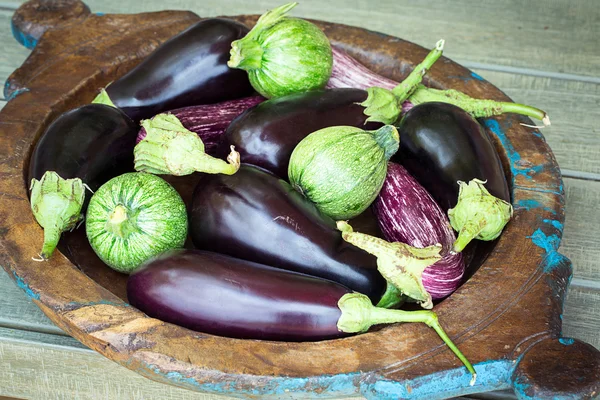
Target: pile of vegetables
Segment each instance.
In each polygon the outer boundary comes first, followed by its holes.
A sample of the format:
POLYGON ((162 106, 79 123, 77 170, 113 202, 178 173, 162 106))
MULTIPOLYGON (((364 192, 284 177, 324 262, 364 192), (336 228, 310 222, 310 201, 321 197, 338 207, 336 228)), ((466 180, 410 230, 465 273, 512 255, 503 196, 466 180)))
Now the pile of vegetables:
POLYGON ((253 29, 226 19, 205 19, 166 42, 138 66, 100 92, 93 103, 62 114, 47 129, 33 148, 29 171, 32 213, 44 230, 44 245, 37 260, 49 259, 63 232, 84 225, 91 247, 108 267, 129 275, 126 293, 131 304, 153 317, 199 331, 236 338, 297 341, 325 340, 367 331, 375 323, 422 322, 433 328, 475 377, 473 367, 445 333, 431 307, 455 291, 464 281, 465 265, 463 250, 473 240, 497 239, 512 215, 507 181, 494 145, 476 118, 514 111, 550 123, 545 112, 525 105, 473 99, 457 91, 430 89, 420 81, 442 53, 444 42, 440 40, 426 58, 400 83, 378 76, 329 43, 324 34, 312 23, 285 15, 297 4, 292 2, 264 14, 253 29), (186 208, 180 194, 159 175, 183 175, 202 174, 186 208), (401 311, 403 302, 418 303, 427 310, 401 311))

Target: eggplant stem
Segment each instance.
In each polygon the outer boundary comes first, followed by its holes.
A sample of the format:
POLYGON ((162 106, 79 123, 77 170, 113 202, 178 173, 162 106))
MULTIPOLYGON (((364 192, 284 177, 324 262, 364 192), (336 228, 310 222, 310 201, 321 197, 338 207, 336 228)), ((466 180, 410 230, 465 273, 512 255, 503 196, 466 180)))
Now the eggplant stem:
POLYGON ((467 245, 480 234, 482 230, 486 227, 486 219, 477 213, 472 215, 472 219, 471 219, 464 224, 460 230, 456 240, 453 245, 452 252, 457 253, 462 252, 467 245))
POLYGON ((514 113, 541 120, 545 126, 550 126, 550 120, 546 112, 537 108, 522 104, 509 102, 500 102, 492 100, 482 99, 476 99, 454 89, 442 90, 426 87, 420 83, 414 91, 409 97, 408 101, 415 105, 421 104, 427 102, 440 102, 452 104, 461 108, 476 118, 485 118, 500 115, 506 113, 514 113))
POLYGON ((392 89, 392 92, 396 97, 399 104, 405 101, 417 88, 417 87, 421 82, 424 75, 441 56, 444 48, 445 41, 441 38, 436 44, 435 48, 431 50, 422 62, 416 66, 406 79, 405 79, 398 85, 392 89))
POLYGON ((378 270, 388 282, 410 298, 418 301, 422 307, 429 309, 433 307, 432 298, 423 285, 422 276, 424 269, 438 261, 441 257, 439 254, 442 248, 440 244, 423 248, 416 248, 400 242, 388 242, 384 240, 370 235, 354 232, 351 226, 346 221, 337 221, 337 227, 342 233, 342 238, 347 242, 377 257, 378 270))
POLYGON ((359 293, 348 293, 341 297, 337 304, 342 313, 337 324, 339 330, 348 333, 353 333, 366 332, 370 327, 374 325, 396 323, 423 323, 433 329, 450 349, 461 361, 472 375, 471 386, 475 383, 476 377, 476 373, 472 365, 464 355, 452 341, 446 333, 439 322, 437 314, 432 311, 421 310, 415 311, 393 310, 376 307, 372 305, 368 297, 359 293))

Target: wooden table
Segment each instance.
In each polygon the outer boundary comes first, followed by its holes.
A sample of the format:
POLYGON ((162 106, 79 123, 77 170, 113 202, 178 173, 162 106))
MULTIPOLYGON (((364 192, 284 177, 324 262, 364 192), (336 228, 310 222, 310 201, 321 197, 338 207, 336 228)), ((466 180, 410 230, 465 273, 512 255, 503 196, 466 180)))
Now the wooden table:
MULTIPOLYGON (((359 26, 403 38, 429 48, 440 38, 447 40, 444 55, 466 66, 504 91, 516 102, 534 105, 548 112, 553 126, 542 131, 554 152, 563 173, 566 196, 566 220, 561 251, 573 261, 574 275, 565 304, 563 335, 581 339, 600 349, 600 211, 600 68, 600 51, 597 46, 600 35, 600 10, 596 0, 534 0, 527 2, 516 0, 434 0, 416 2, 403 0, 355 1, 333 0, 305 0, 294 10, 293 15, 359 26)), ((147 380, 88 349, 53 325, 6 273, 0 272, 0 396, 34 399, 219 399, 224 397, 198 394, 147 380)), ((260 13, 282 3, 274 0, 250 2, 239 0, 171 0, 167 8, 191 10, 202 16, 260 13)), ((0 76, 3 80, 28 57, 29 51, 17 43, 11 35, 10 18, 22 1, 2 1, 0 5, 0 76)), ((147 0, 144 4, 114 0, 87 0, 92 12, 129 13, 165 9, 165 1, 147 0)), ((508 393, 493 396, 510 397, 508 393)))

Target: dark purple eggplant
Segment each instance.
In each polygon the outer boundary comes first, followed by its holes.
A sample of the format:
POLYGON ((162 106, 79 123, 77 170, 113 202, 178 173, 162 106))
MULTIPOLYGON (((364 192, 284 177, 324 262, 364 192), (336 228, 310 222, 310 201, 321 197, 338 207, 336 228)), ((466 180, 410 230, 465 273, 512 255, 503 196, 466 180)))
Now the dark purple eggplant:
POLYGON ((227 62, 230 56, 231 43, 235 40, 240 39, 248 33, 248 28, 241 23, 227 19, 213 18, 198 22, 164 43, 132 70, 122 77, 110 84, 94 101, 115 105, 136 121, 149 118, 161 112, 187 106, 213 103, 247 96, 253 92, 245 71, 229 68, 227 62))
POLYGON ((512 215, 509 189, 500 158, 488 134, 478 122, 468 113, 455 105, 438 102, 431 102, 415 106, 403 117, 398 126, 401 139, 400 148, 391 160, 401 163, 433 197, 443 210, 447 210, 452 227, 460 233, 451 251, 461 252, 472 239, 493 240, 497 238, 512 215))
POLYGON ((29 161, 29 167, 27 179, 30 186, 32 211, 36 219, 44 229, 44 243, 40 256, 41 260, 48 259, 55 249, 62 232, 73 229, 83 217, 90 198, 85 196, 84 184, 93 191, 112 178, 126 172, 133 171, 133 150, 136 142, 137 126, 128 116, 118 109, 100 104, 89 104, 64 113, 51 123, 36 143, 29 161), (62 198, 60 208, 57 198, 62 198))
POLYGON ((190 234, 195 247, 230 255, 239 258, 332 280, 367 295, 376 303, 381 299, 387 284, 377 270, 375 258, 363 251, 343 241, 334 221, 319 212, 313 204, 283 180, 268 172, 254 166, 243 164, 237 173, 230 175, 205 175, 199 181, 194 192, 190 216, 190 234))
POLYGON ((30 158, 28 177, 28 184, 33 179, 40 180, 46 171, 55 171, 62 179, 80 178, 91 190, 95 191, 103 184, 112 178, 123 173, 133 171, 133 150, 135 146, 138 127, 127 115, 120 110, 101 104, 88 104, 62 114, 51 123, 37 142, 30 158))
POLYGON ((460 108, 450 104, 438 102, 431 102, 415 106, 403 117, 397 126, 400 134, 400 148, 391 160, 402 164, 412 176, 418 180, 445 211, 457 205, 459 190, 458 181, 468 182, 475 178, 486 181, 486 187, 492 195, 506 201, 510 201, 510 195, 506 178, 500 158, 489 136, 477 120, 460 108))
POLYGON ((131 304, 152 317, 197 331, 226 337, 282 341, 315 341, 338 338, 349 334, 366 332, 372 325, 402 322, 422 322, 433 328, 449 347, 465 365, 475 380, 475 372, 471 364, 449 338, 441 326, 435 313, 430 311, 413 311, 391 310, 374 307, 366 296, 334 282, 234 258, 220 254, 187 249, 170 251, 152 260, 129 276, 127 284, 127 298, 131 304))
POLYGON ((364 107, 359 104, 367 99, 367 92, 359 89, 342 88, 316 91, 290 95, 266 101, 248 110, 232 121, 225 133, 224 140, 219 153, 222 157, 227 154, 230 145, 234 145, 240 156, 242 162, 259 166, 272 172, 283 179, 287 179, 289 160, 293 150, 300 141, 313 132, 326 127, 342 125, 374 130, 383 125, 379 123, 366 123, 368 116, 364 114, 364 107))
POLYGON ((294 341, 329 339, 345 335, 335 326, 342 313, 336 303, 344 295, 351 292, 348 288, 334 282, 295 273, 215 253, 190 249, 163 254, 130 276, 127 283, 127 296, 130 303, 150 316, 198 331, 229 337, 294 341))

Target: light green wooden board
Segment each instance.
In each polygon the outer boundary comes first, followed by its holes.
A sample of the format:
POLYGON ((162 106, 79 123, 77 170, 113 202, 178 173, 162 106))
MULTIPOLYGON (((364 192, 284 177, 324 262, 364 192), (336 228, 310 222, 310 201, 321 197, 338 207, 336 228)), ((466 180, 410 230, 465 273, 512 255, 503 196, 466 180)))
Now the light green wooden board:
POLYGON ((61 345, 44 343, 48 339, 38 336, 25 339, 3 338, 0 342, 0 395, 31 399, 71 399, 86 400, 111 399, 128 400, 154 399, 169 400, 173 399, 184 400, 227 400, 231 397, 202 394, 149 380, 109 360, 90 350, 61 345))

